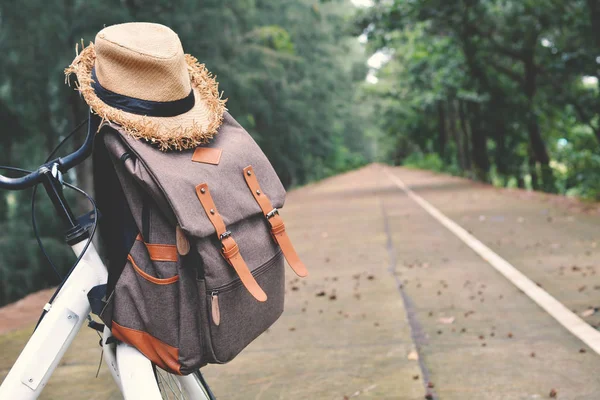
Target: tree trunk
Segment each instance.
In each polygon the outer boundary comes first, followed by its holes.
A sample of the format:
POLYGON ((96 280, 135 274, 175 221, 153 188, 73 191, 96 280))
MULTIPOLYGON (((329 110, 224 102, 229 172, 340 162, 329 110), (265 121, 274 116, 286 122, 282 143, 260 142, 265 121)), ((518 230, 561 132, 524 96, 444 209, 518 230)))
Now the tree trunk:
POLYGON ((463 152, 465 164, 465 170, 470 172, 472 167, 471 165, 470 148, 470 139, 468 122, 466 108, 464 101, 458 101, 458 107, 459 117, 462 135, 463 152))
MULTIPOLYGON (((470 11, 474 6, 476 2, 470 2, 467 6, 463 14, 462 29, 460 33, 461 47, 471 79, 476 90, 481 93, 488 92, 489 82, 485 70, 477 56, 477 45, 473 40, 476 30, 470 17, 470 11)), ((490 165, 487 150, 487 140, 486 133, 483 128, 481 113, 479 109, 479 105, 471 102, 467 104, 467 108, 471 123, 470 125, 471 129, 470 133, 472 146, 471 151, 473 166, 474 177, 479 180, 487 182, 490 165)))
POLYGON ((542 184, 539 188, 546 192, 556 192, 554 175, 550 166, 550 158, 540 131, 539 125, 535 111, 534 99, 535 99, 536 88, 537 68, 534 62, 534 52, 532 48, 527 54, 524 64, 525 75, 524 86, 524 90, 528 100, 527 103, 528 110, 526 115, 527 121, 527 126, 531 151, 534 159, 540 165, 542 184))
MULTIPOLYGON (((595 51, 594 54, 600 54, 600 1, 596 0, 587 0, 587 4, 589 11, 591 31, 591 36, 593 39, 595 47, 595 51)), ((600 94, 596 99, 596 103, 594 109, 596 114, 600 116, 600 94)), ((595 76, 600 79, 600 70, 597 63, 593 64, 593 68, 595 68, 595 76)), ((594 130, 595 134, 598 141, 600 144, 600 127, 594 130)))
POLYGON ((538 190, 539 188, 539 183, 537 171, 537 166, 536 161, 531 148, 529 150, 528 164, 529 166, 529 171, 531 179, 531 185, 534 190, 538 190))
POLYGON ((447 101, 448 115, 447 121, 448 123, 448 130, 456 145, 458 164, 462 172, 466 171, 464 150, 461 140, 460 136, 456 128, 456 103, 452 100, 447 101))
POLYGON ((472 123, 471 124, 472 129, 471 133, 472 153, 472 158, 474 166, 473 170, 475 179, 485 182, 489 182, 489 174, 490 164, 487 151, 487 137, 483 127, 479 105, 474 103, 468 103, 468 108, 472 123))
POLYGON ((442 101, 437 101, 438 125, 438 135, 439 133, 438 142, 438 153, 441 159, 444 161, 446 160, 447 135, 446 128, 446 122, 444 106, 442 101))
POLYGON ((486 119, 493 131, 493 135, 495 143, 494 158, 497 174, 502 180, 504 184, 508 181, 508 177, 510 173, 510 164, 512 157, 508 153, 506 139, 507 139, 506 130, 506 125, 503 114, 504 104, 502 97, 504 93, 495 93, 490 105, 491 113, 486 119))

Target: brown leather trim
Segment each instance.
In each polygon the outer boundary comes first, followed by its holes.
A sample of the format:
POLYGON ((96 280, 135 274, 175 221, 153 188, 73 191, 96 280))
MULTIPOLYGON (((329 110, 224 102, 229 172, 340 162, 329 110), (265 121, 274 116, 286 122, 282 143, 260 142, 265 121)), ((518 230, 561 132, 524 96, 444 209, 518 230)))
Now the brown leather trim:
POLYGON ((138 235, 135 240, 144 242, 149 254, 151 261, 163 261, 174 262, 178 261, 178 254, 176 245, 157 244, 150 244, 143 241, 141 234, 138 235))
MULTIPOLYGON (((241 282, 255 299, 262 302, 267 301, 267 296, 254 278, 239 251, 239 247, 235 241, 231 236, 228 236, 221 240, 222 246, 222 254, 234 269, 240 278, 241 282)), ((197 196, 209 219, 215 228, 216 233, 219 238, 226 232, 226 226, 216 207, 206 183, 196 186, 197 196)))
POLYGON ((217 209, 211 195, 207 184, 203 183, 196 186, 196 190, 197 196, 207 215, 210 221, 215 228, 218 237, 219 236, 227 231, 224 222, 217 209))
POLYGON ((178 348, 170 346, 149 334, 149 333, 121 326, 113 320, 111 330, 114 337, 119 340, 135 347, 156 365, 165 370, 176 374, 181 375, 180 369, 181 365, 178 360, 179 356, 179 352, 178 348))
POLYGON ((178 259, 177 247, 175 245, 153 244, 145 243, 151 260, 156 261, 165 261, 176 262, 178 259))
POLYGON ((132 256, 128 254, 127 258, 131 263, 135 271, 142 277, 152 283, 160 285, 165 285, 174 283, 179 280, 179 274, 172 277, 164 279, 157 278, 144 272, 135 262, 132 256))
POLYGON ((192 156, 192 161, 197 162, 209 164, 218 165, 222 154, 222 149, 214 148, 201 147, 197 147, 192 156))
POLYGON ((267 196, 261 189, 255 172, 251 165, 243 169, 243 174, 247 184, 252 194, 271 226, 271 232, 274 239, 280 247, 288 263, 297 275, 304 278, 308 275, 308 271, 295 250, 285 230, 285 226, 281 217, 278 213, 274 213, 269 219, 267 216, 274 208, 267 196))

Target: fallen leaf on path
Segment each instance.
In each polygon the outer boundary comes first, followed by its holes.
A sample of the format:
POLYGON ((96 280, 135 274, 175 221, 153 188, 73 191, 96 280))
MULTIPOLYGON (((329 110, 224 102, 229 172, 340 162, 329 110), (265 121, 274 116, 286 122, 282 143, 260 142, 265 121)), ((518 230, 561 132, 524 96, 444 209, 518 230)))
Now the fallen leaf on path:
POLYGON ((414 350, 408 354, 407 359, 412 361, 416 361, 420 358, 419 357, 418 353, 414 350))
POLYGON ((455 317, 440 317, 438 321, 443 324, 451 324, 455 321, 455 317))
POLYGON ((551 389, 550 394, 549 392, 549 397, 552 398, 557 398, 557 391, 555 389, 551 389))
POLYGON ((580 316, 585 318, 586 317, 593 316, 591 315, 595 314, 596 310, 595 308, 590 308, 580 313, 580 316))

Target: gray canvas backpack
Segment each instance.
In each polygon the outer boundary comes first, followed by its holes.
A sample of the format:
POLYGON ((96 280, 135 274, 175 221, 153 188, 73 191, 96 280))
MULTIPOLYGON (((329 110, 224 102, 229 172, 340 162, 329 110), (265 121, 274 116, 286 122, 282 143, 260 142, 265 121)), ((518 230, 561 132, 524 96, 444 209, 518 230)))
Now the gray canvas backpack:
POLYGON ((277 320, 283 311, 284 299, 284 257, 299 276, 306 276, 307 272, 291 244, 278 210, 284 205, 285 190, 268 160, 250 136, 227 112, 223 122, 210 144, 185 151, 162 151, 146 141, 133 139, 117 125, 108 123, 103 127, 101 136, 138 231, 121 272, 114 279, 101 318, 110 327, 115 338, 134 346, 159 367, 176 374, 188 374, 208 363, 226 363, 277 320))

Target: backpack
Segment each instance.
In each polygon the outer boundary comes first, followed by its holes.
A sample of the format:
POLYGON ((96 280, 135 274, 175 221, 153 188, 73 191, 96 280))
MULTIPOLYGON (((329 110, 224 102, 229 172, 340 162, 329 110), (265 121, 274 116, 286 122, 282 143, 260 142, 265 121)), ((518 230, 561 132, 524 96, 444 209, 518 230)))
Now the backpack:
MULTIPOLYGON (((119 257, 109 263, 109 279, 105 305, 99 315, 116 339, 134 346, 156 365, 172 373, 186 375, 209 363, 227 363, 279 318, 284 309, 284 257, 298 276, 306 277, 307 271, 291 244, 279 211, 284 205, 285 190, 269 161, 248 133, 226 111, 221 127, 209 145, 182 151, 161 151, 150 142, 135 139, 126 134, 119 125, 104 122, 100 138, 113 170, 94 173, 115 175, 121 190, 114 193, 125 199, 133 222, 133 234, 125 234, 128 251, 118 251, 119 257)), ((124 214, 121 210, 101 209, 103 215, 114 223, 124 214)), ((105 199, 111 195, 103 193, 105 199)))

